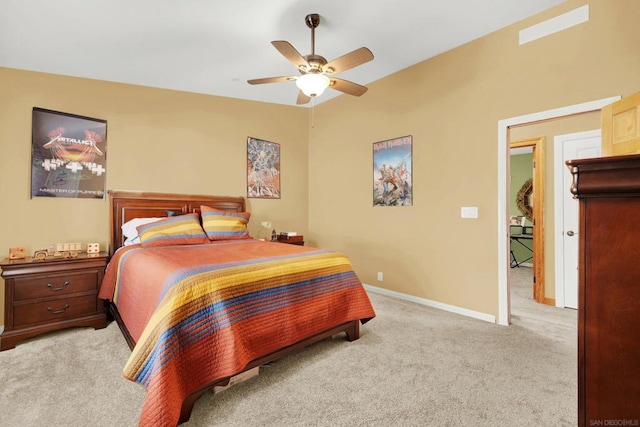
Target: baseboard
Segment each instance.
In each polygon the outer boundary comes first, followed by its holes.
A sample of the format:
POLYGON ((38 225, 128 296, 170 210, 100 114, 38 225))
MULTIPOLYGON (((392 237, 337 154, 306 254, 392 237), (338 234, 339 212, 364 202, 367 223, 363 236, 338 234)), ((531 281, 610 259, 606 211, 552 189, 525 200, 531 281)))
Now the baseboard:
MULTIPOLYGON (((531 263, 520 263, 519 266, 524 267, 533 268, 533 264, 531 263)), ((514 266, 513 268, 518 268, 514 266)))
POLYGON ((447 304, 398 292, 366 284, 364 284, 365 289, 371 292, 393 297, 430 307, 458 314, 491 323, 496 323, 496 319, 495 316, 447 304))

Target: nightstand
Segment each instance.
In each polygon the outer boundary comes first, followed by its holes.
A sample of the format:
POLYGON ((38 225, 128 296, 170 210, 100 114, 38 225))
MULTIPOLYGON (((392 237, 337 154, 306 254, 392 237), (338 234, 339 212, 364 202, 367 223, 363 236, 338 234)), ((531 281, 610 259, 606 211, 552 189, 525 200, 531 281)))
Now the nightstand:
POLYGON ((13 348, 22 340, 48 332, 76 326, 89 326, 97 329, 104 328, 107 324, 106 312, 102 301, 97 298, 98 291, 109 258, 107 253, 91 254, 82 253, 75 258, 48 258, 44 260, 36 260, 30 257, 15 260, 5 259, 0 262, 1 274, 5 281, 5 300, 4 331, 0 337, 0 351, 13 348))
POLYGON ((300 235, 290 236, 289 237, 281 235, 278 235, 277 240, 277 242, 282 243, 292 244, 295 245, 304 246, 304 236, 300 235))

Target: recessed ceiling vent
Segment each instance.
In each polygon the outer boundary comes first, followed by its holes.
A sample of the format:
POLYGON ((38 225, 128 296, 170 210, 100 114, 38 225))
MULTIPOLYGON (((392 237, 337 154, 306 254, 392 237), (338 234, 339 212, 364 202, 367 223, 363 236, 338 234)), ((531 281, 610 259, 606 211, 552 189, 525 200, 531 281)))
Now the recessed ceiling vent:
POLYGON ((569 28, 588 21, 589 19, 589 5, 586 5, 579 8, 524 29, 519 32, 519 46, 549 35, 565 30, 569 28))

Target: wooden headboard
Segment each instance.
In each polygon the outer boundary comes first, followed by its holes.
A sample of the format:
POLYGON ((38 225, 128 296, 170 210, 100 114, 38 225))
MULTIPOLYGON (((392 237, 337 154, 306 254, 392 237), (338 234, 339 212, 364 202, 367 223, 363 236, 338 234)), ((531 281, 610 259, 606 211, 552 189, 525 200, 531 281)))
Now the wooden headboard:
POLYGON ((199 213, 201 204, 222 210, 241 212, 245 212, 245 198, 238 196, 217 196, 162 193, 109 190, 110 216, 110 244, 109 251, 111 255, 124 243, 121 225, 132 219, 147 217, 166 217, 166 211, 190 213, 195 212, 199 213))

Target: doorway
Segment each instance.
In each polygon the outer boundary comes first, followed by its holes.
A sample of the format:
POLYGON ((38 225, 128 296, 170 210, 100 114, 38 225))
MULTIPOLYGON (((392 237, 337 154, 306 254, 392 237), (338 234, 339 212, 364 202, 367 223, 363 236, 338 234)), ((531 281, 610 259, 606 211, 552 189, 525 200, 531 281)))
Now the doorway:
POLYGON ((598 100, 511 118, 500 120, 498 125, 498 244, 498 324, 505 325, 510 324, 510 294, 509 283, 510 255, 507 249, 509 244, 508 206, 509 168, 508 156, 509 152, 509 134, 510 128, 593 111, 598 111, 603 107, 620 99, 620 95, 598 100))
MULTIPOLYGON (((533 237, 532 249, 533 273, 533 279, 532 296, 535 301, 540 303, 544 303, 545 287, 544 244, 544 225, 545 175, 544 167, 545 163, 545 153, 544 149, 545 141, 545 137, 539 137, 510 142, 510 150, 527 147, 532 149, 532 167, 533 195, 531 204, 533 229, 532 233, 533 237)), ((510 227, 508 232, 512 233, 510 227)), ((511 245, 511 235, 510 240, 511 245)))

